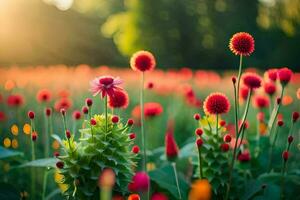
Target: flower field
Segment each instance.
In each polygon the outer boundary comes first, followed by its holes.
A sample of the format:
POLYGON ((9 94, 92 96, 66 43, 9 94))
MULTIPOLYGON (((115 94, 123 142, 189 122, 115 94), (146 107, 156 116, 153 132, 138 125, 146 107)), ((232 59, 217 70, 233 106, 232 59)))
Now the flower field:
POLYGON ((300 131, 299 127, 300 97, 300 73, 291 71, 288 67, 271 67, 266 72, 251 68, 246 59, 254 52, 255 40, 250 34, 242 32, 233 35, 229 42, 229 49, 236 58, 236 71, 224 71, 194 70, 188 68, 161 70, 154 55, 147 51, 139 51, 132 55, 127 68, 119 68, 111 66, 92 67, 87 65, 71 66, 60 65, 50 66, 37 66, 0 68, 0 169, 0 199, 91 199, 168 200, 251 199, 299 199, 300 177, 300 131))

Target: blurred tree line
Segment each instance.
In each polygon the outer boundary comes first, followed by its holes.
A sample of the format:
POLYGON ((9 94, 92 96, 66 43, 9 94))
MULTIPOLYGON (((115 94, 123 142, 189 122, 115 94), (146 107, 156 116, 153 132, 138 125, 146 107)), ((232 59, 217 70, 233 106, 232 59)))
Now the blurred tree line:
MULTIPOLYGON (((297 70, 299 66, 298 49, 300 42, 300 0, 169 0, 75 0, 71 10, 62 12, 53 7, 42 3, 38 0, 31 0, 35 6, 27 7, 30 13, 23 13, 23 16, 31 15, 25 18, 28 25, 34 24, 35 28, 31 32, 39 31, 38 37, 34 37, 31 42, 32 53, 27 53, 23 58, 13 57, 13 52, 7 61, 1 54, 4 48, 0 47, 0 64, 10 64, 15 63, 28 64, 52 64, 56 63, 73 64, 85 63, 93 65, 104 64, 122 66, 128 65, 128 59, 133 52, 143 49, 153 52, 156 56, 160 67, 181 67, 186 66, 194 68, 235 69, 238 58, 232 55, 228 48, 229 39, 235 32, 244 31, 251 33, 256 39, 256 51, 245 63, 250 67, 266 68, 274 66, 288 66, 297 70), (43 43, 46 50, 37 46, 43 43)), ((23 36, 18 34, 19 39, 23 36)))

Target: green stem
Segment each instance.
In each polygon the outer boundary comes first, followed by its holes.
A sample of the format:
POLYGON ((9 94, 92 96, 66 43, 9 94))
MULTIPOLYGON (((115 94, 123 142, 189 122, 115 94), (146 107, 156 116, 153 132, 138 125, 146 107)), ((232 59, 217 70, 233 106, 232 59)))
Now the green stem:
POLYGON ((177 177, 176 163, 174 162, 172 162, 172 164, 174 172, 176 184, 179 197, 179 199, 182 199, 179 185, 178 176, 177 177))
MULTIPOLYGON (((31 160, 34 161, 35 159, 35 154, 34 141, 32 139, 32 134, 35 130, 35 127, 34 122, 31 118, 31 160)), ((31 191, 32 199, 35 199, 35 182, 36 178, 35 176, 35 172, 32 166, 31 171, 31 191)))
POLYGON ((198 151, 199 163, 200 177, 200 179, 203 179, 203 168, 202 165, 203 167, 202 163, 201 148, 202 147, 198 147, 198 151))
POLYGON ((49 136, 50 126, 49 117, 45 116, 46 124, 45 139, 46 140, 45 143, 46 147, 45 148, 45 158, 49 157, 49 136))
POLYGON ((105 106, 104 104, 105 112, 105 124, 106 122, 105 127, 105 131, 107 134, 108 130, 108 116, 107 101, 107 96, 106 94, 104 101, 105 106))
POLYGON ((239 100, 239 94, 240 84, 242 72, 242 62, 243 58, 242 55, 240 55, 239 68, 237 82, 237 98, 236 96, 237 102, 237 108, 238 118, 239 116, 239 102, 238 104, 239 100))
POLYGON ((43 186, 42 199, 45 200, 46 193, 47 187, 47 183, 48 173, 49 173, 48 169, 45 169, 43 180, 43 186))
POLYGON ((144 171, 147 171, 146 164, 147 160, 146 162, 147 157, 146 152, 146 145, 145 132, 144 128, 145 124, 144 117, 144 72, 142 72, 142 76, 140 90, 140 99, 141 115, 141 130, 142 138, 143 154, 144 154, 143 157, 144 157, 143 162, 143 167, 144 171))
POLYGON ((111 189, 109 188, 102 187, 100 190, 100 200, 111 200, 111 189))
POLYGON ((218 113, 216 116, 216 135, 218 135, 218 113))
POLYGON ((273 153, 273 149, 276 143, 276 142, 278 135, 278 130, 279 130, 278 126, 276 126, 274 138, 269 151, 269 156, 268 169, 269 173, 271 171, 272 161, 273 153))
POLYGON ((284 199, 284 192, 285 186, 284 188, 285 178, 285 174, 287 166, 287 161, 283 161, 283 164, 281 178, 281 186, 280 199, 284 199))

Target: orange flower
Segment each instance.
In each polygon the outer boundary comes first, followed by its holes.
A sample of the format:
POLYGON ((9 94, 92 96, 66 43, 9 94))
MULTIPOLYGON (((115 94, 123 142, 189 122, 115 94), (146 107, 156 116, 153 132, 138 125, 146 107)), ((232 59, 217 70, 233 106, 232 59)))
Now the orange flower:
POLYGON ((297 97, 300 101, 300 88, 298 88, 297 92, 296 95, 297 93, 297 97))
POLYGON ((287 95, 283 97, 282 100, 282 105, 286 106, 291 104, 293 102, 293 98, 290 96, 287 95))
POLYGON ((189 193, 188 200, 210 200, 211 198, 211 186, 207 179, 203 179, 201 180, 197 180, 192 184, 191 189, 189 193))
POLYGON ((140 200, 140 196, 137 194, 131 194, 130 196, 129 194, 128 200, 140 200))

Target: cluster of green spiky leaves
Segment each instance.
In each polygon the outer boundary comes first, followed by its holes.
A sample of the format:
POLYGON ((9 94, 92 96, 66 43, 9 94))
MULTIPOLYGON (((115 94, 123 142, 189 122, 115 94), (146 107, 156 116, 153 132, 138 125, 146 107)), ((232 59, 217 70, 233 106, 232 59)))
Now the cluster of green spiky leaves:
POLYGON ((98 179, 103 169, 110 168, 116 173, 116 183, 113 191, 124 194, 127 193, 127 186, 130 181, 133 174, 133 169, 135 166, 136 154, 132 153, 130 148, 133 142, 129 139, 128 135, 130 127, 121 123, 113 124, 111 121, 112 116, 108 114, 108 128, 106 133, 105 128, 105 115, 95 115, 94 118, 97 122, 96 126, 92 126, 87 122, 88 127, 80 130, 81 135, 78 142, 75 142, 72 136, 69 141, 65 139, 63 147, 67 155, 59 156, 59 159, 64 162, 64 167, 59 171, 64 177, 61 184, 66 184, 68 189, 64 193, 67 197, 71 197, 73 199, 99 199, 98 179))
MULTIPOLYGON (((223 137, 227 130, 223 127, 218 127, 218 133, 216 133, 216 122, 215 118, 211 117, 205 117, 200 120, 199 124, 201 128, 202 128, 204 132, 202 136, 204 142, 201 148, 201 156, 203 159, 202 165, 204 178, 208 179, 208 180, 212 186, 214 194, 219 197, 222 197, 226 190, 226 184, 228 180, 228 152, 223 152, 220 147, 223 142, 223 137)), ((198 157, 193 157, 193 164, 197 166, 195 176, 200 177, 198 157)))

